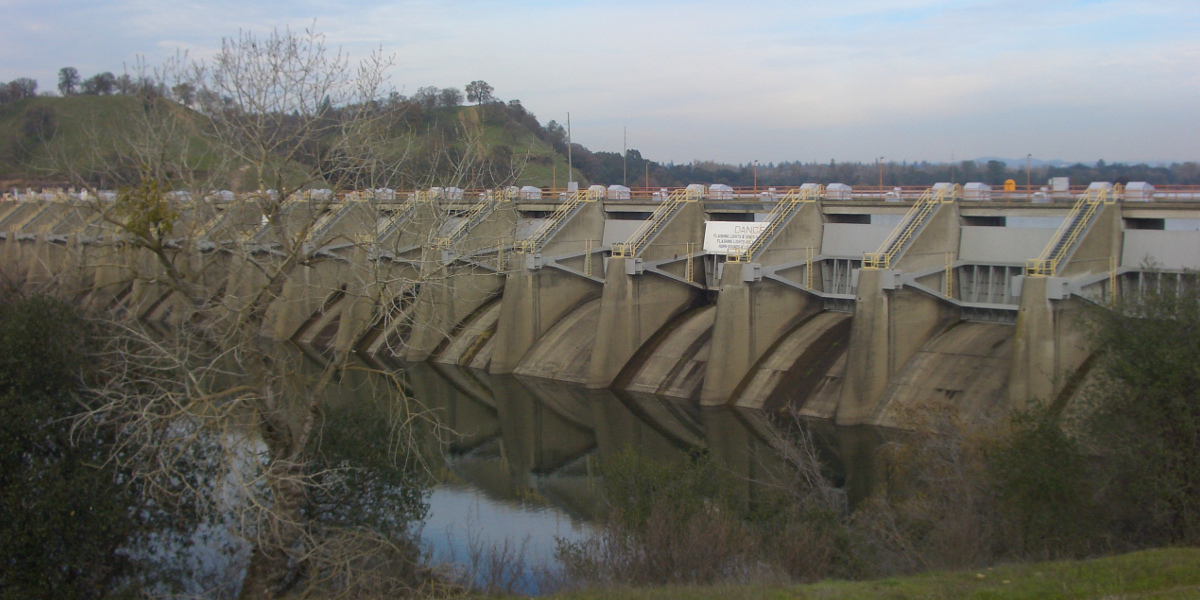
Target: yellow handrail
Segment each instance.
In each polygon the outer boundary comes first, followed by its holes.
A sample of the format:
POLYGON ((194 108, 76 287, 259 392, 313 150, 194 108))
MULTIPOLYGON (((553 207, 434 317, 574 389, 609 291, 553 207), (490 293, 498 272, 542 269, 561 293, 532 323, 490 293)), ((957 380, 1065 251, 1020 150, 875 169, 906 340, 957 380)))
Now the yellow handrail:
POLYGON ((310 241, 317 239, 338 219, 351 209, 355 203, 360 201, 355 198, 348 197, 337 205, 333 206, 324 214, 320 216, 313 226, 309 228, 308 239, 310 241))
POLYGON ((1056 275, 1059 266, 1076 242, 1088 223, 1101 205, 1114 203, 1120 192, 1120 187, 1111 190, 1104 188, 1090 189, 1079 195, 1076 202, 1037 259, 1026 260, 1026 275, 1036 277, 1052 277, 1056 275))
POLYGON ((667 199, 655 212, 651 217, 644 222, 626 242, 613 244, 612 251, 612 257, 635 257, 642 249, 659 226, 663 223, 683 204, 687 202, 695 202, 701 198, 701 193, 697 190, 680 189, 671 192, 667 199))
POLYGON ((926 190, 907 212, 905 216, 874 253, 864 253, 862 269, 889 269, 893 260, 912 238, 920 227, 939 204, 952 202, 960 196, 962 187, 956 184, 952 186, 926 190))
POLYGON ((787 215, 791 213, 799 204, 814 202, 824 195, 824 186, 818 186, 811 188, 790 190, 782 197, 769 214, 764 228, 749 246, 739 251, 731 252, 727 258, 728 262, 750 262, 760 253, 779 227, 781 227, 787 215))
POLYGON ((468 232, 470 228, 475 221, 493 210, 504 198, 504 191, 498 194, 489 189, 482 198, 462 215, 462 219, 450 234, 445 237, 438 238, 435 244, 437 248, 448 248, 468 232))
POLYGON ((415 209, 420 204, 424 202, 430 202, 434 199, 432 190, 425 191, 417 190, 407 198, 405 202, 401 205, 385 223, 377 227, 377 235, 382 238, 399 226, 399 223, 408 217, 415 209))
POLYGON ((588 190, 570 192, 567 197, 529 239, 516 241, 515 248, 520 253, 534 253, 540 251, 548 239, 549 235, 581 204, 585 202, 593 202, 601 198, 601 193, 588 190))

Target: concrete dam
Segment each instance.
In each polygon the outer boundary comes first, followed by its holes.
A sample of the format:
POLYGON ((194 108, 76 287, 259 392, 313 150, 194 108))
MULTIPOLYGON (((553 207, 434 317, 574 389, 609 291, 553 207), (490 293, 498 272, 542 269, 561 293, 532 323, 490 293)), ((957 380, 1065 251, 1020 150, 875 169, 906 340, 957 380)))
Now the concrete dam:
POLYGON ((6 195, 0 206, 0 269, 5 280, 32 289, 55 287, 98 307, 119 307, 149 322, 182 322, 195 310, 184 297, 205 297, 233 312, 267 277, 257 263, 284 254, 274 235, 302 241, 262 325, 264 334, 315 350, 353 351, 376 361, 426 362, 696 403, 790 411, 847 425, 900 426, 907 410, 946 401, 970 419, 993 419, 1035 400, 1066 401, 1086 374, 1091 352, 1081 324, 1088 306, 1105 306, 1121 295, 1173 284, 1200 264, 1200 195, 1192 190, 1157 191, 1145 184, 1107 185, 1033 198, 989 191, 986 186, 938 184, 929 189, 856 192, 845 186, 807 184, 796 189, 743 192, 697 186, 634 197, 593 189, 543 195, 521 191, 301 194, 282 201, 278 218, 265 219, 261 202, 226 193, 197 198, 173 196, 178 215, 167 238, 174 264, 202 291, 186 296, 168 284, 158 258, 130 242, 109 198, 67 193, 6 195))

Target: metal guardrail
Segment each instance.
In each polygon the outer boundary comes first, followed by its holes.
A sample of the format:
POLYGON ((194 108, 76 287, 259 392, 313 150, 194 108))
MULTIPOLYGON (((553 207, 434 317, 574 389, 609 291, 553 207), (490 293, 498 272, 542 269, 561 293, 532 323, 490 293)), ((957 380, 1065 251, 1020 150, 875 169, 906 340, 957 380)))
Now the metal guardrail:
POLYGON ((588 202, 594 202, 603 198, 601 194, 591 192, 587 190, 578 190, 569 194, 564 202, 560 204, 547 220, 538 229, 529 239, 517 241, 513 248, 519 253, 535 253, 541 250, 552 234, 557 231, 571 214, 582 204, 588 202))
POLYGON ((385 223, 377 229, 377 236, 379 240, 382 240, 399 228, 401 223, 410 218, 420 204, 432 202, 434 198, 434 193, 429 190, 421 191, 419 190, 409 195, 407 199, 385 223))
POLYGON ((329 211, 319 218, 310 230, 308 237, 308 241, 319 241, 330 228, 350 211, 355 206, 356 200, 346 199, 335 209, 329 211))
POLYGON ((1026 260, 1026 275, 1034 277, 1052 277, 1056 275, 1059 266, 1069 253, 1081 235, 1088 227, 1100 206, 1115 203, 1122 190, 1120 184, 1110 190, 1106 188, 1090 189, 1079 195, 1073 207, 1041 253, 1038 258, 1026 260))
POLYGON ((750 262, 759 255, 791 214, 801 204, 814 202, 823 197, 824 193, 824 186, 817 186, 813 188, 789 190, 778 202, 769 214, 766 226, 748 247, 738 252, 731 252, 727 257, 727 262, 750 262))
POLYGON ((492 213, 501 203, 511 200, 516 195, 505 190, 488 190, 480 200, 475 204, 463 215, 462 219, 449 235, 437 239, 434 245, 438 248, 448 248, 462 240, 466 235, 488 215, 492 213))
POLYGON ((696 202, 702 198, 702 194, 696 190, 678 189, 670 193, 667 199, 646 222, 642 224, 626 242, 613 244, 612 251, 612 257, 635 257, 639 253, 661 228, 685 203, 696 202))
POLYGON ((953 202, 961 197, 962 187, 956 184, 952 186, 926 190, 907 212, 905 216, 874 253, 863 253, 862 269, 889 269, 892 262, 908 244, 940 204, 953 202))

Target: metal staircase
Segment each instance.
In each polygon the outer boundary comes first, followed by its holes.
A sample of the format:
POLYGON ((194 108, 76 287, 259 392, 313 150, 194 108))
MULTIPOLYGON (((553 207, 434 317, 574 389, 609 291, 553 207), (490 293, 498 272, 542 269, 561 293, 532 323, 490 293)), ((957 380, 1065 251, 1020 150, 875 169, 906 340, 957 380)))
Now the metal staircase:
POLYGON ((937 187, 926 190, 910 209, 899 223, 874 253, 863 253, 862 269, 890 269, 893 261, 904 252, 932 217, 938 207, 944 203, 951 203, 961 196, 961 186, 956 184, 952 186, 937 187))
POLYGON ((498 191, 488 190, 483 198, 475 204, 462 216, 461 220, 447 236, 438 238, 435 244, 437 248, 448 248, 459 242, 476 226, 504 202, 508 201, 513 197, 512 193, 504 190, 498 191))
POLYGON ((584 203, 594 202, 603 198, 600 193, 587 190, 570 192, 567 198, 547 219, 530 238, 518 241, 515 245, 516 252, 527 253, 538 253, 554 235, 584 203))
POLYGON ((1038 258, 1026 260, 1026 275, 1036 277, 1052 277, 1057 274, 1059 266, 1069 257, 1083 234, 1091 226, 1102 205, 1114 203, 1119 195, 1120 187, 1112 189, 1103 188, 1089 189, 1079 196, 1071 210, 1038 258))
POLYGON ((421 204, 431 202, 435 193, 431 190, 424 191, 417 191, 412 194, 387 221, 378 227, 376 239, 381 241, 388 237, 400 228, 403 223, 412 217, 416 210, 421 204))
POLYGON ((332 226, 339 221, 354 208, 356 202, 348 198, 339 206, 327 212, 319 218, 310 230, 308 238, 309 242, 319 242, 332 226))
MULTIPOLYGON (((770 243, 778 234, 802 204, 815 202, 824 195, 824 187, 819 185, 811 188, 803 188, 790 190, 781 198, 768 216, 767 224, 754 241, 746 248, 738 252, 730 253, 727 258, 728 262, 752 262, 770 243)), ((808 287, 812 287, 810 282, 808 287)))
POLYGON ((636 257, 673 217, 684 204, 701 200, 701 192, 697 190, 689 190, 683 189, 671 192, 668 198, 642 226, 624 243, 613 244, 612 251, 612 257, 636 257))

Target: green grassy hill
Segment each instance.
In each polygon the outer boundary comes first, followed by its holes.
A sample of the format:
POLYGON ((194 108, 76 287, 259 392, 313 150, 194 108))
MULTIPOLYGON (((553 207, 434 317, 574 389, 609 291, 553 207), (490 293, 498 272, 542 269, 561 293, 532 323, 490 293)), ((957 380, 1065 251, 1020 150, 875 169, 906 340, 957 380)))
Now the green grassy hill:
MULTIPOLYGON (((494 187, 500 185, 566 186, 568 160, 547 143, 531 118, 522 119, 503 106, 442 108, 401 117, 391 132, 398 154, 405 152, 412 159, 391 187, 458 185, 465 187, 494 187)), ((72 174, 84 174, 98 184, 103 182, 105 169, 111 170, 116 158, 130 150, 129 138, 147 107, 138 96, 114 95, 29 98, 0 107, 0 189, 74 184, 72 174)), ((203 171, 214 157, 204 152, 205 140, 193 133, 187 139, 196 162, 191 167, 203 171)), ((157 108, 173 112, 183 120, 200 118, 190 110, 165 100, 158 100, 157 108)), ((574 180, 586 181, 577 168, 574 180)))

